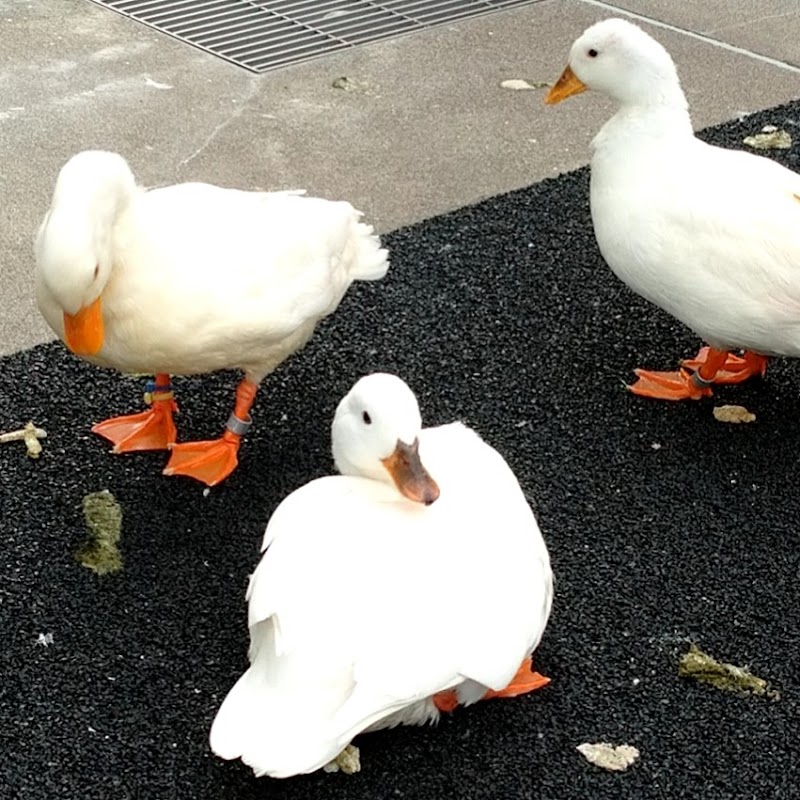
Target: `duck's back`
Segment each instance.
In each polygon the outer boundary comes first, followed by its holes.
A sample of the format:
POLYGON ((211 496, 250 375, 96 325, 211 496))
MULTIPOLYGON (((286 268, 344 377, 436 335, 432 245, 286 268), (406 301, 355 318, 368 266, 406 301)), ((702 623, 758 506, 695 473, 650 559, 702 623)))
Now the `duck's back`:
POLYGON ((273 360, 270 348, 335 310, 353 280, 381 278, 387 270, 387 258, 371 228, 359 221, 360 214, 347 202, 325 200, 288 192, 262 193, 226 189, 205 184, 181 184, 140 193, 115 228, 116 269, 104 293, 104 307, 110 318, 108 350, 117 361, 125 362, 144 353, 161 353, 177 338, 178 350, 170 357, 164 353, 164 363, 145 367, 168 372, 207 371, 225 366, 248 366, 273 360), (237 346, 242 361, 231 363, 230 351, 237 346))

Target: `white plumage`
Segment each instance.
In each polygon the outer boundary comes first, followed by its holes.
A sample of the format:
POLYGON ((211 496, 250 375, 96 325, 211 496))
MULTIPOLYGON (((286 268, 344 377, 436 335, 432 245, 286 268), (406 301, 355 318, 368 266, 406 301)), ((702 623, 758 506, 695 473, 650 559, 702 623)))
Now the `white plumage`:
MULTIPOLYGON (((547 99, 552 103, 588 87, 608 95, 621 107, 594 138, 591 165, 591 211, 599 249, 614 273, 637 293, 669 312, 719 351, 742 349, 761 355, 800 356, 800 176, 760 155, 710 146, 694 136, 687 105, 673 61, 661 45, 636 26, 619 18, 594 24, 572 46, 568 68, 547 99)), ((736 381, 714 379, 713 368, 700 383, 736 381)))
MULTIPOLYGON (((385 276, 388 256, 371 229, 349 203, 306 197, 300 192, 247 192, 192 182, 149 190, 138 187, 124 158, 114 153, 87 150, 71 158, 60 171, 49 211, 40 228, 36 241, 37 293, 40 310, 54 331, 87 361, 130 373, 186 375, 240 367, 253 387, 310 338, 318 321, 335 310, 353 280, 374 280, 385 276), (89 309, 99 312, 90 324, 84 321, 89 309)), ((153 438, 124 440, 115 429, 109 437, 122 449, 143 449, 153 438)))
POLYGON ((488 689, 501 690, 511 682, 521 662, 535 649, 544 631, 552 600, 552 576, 546 546, 517 480, 501 456, 470 429, 459 423, 421 430, 416 399, 399 378, 378 374, 360 380, 339 406, 332 430, 336 464, 362 464, 350 474, 318 478, 287 497, 271 517, 264 540, 265 553, 249 584, 250 666, 220 707, 210 735, 212 750, 225 759, 240 758, 258 774, 282 777, 313 771, 331 761, 360 731, 402 723, 420 724, 439 718, 432 696, 454 687, 462 704, 479 700, 488 689), (419 437, 419 459, 440 488, 440 497, 429 505, 407 499, 385 469, 363 478, 369 458, 379 467, 404 437, 419 437))

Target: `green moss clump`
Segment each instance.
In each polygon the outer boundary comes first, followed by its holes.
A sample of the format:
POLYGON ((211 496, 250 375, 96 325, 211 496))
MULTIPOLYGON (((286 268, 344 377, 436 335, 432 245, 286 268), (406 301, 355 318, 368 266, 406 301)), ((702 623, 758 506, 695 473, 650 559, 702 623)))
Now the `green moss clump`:
POLYGON ((678 666, 678 673, 680 677, 691 678, 698 681, 710 684, 722 690, 753 694, 766 697, 772 700, 780 699, 779 692, 771 688, 766 681, 754 675, 747 670, 728 663, 719 662, 692 643, 688 652, 683 655, 678 666))
POLYGON ((121 537, 122 517, 122 508, 111 492, 104 490, 88 494, 83 499, 83 511, 89 535, 86 541, 76 553, 76 559, 84 566, 101 575, 117 572, 122 569, 123 561, 118 546, 121 537))

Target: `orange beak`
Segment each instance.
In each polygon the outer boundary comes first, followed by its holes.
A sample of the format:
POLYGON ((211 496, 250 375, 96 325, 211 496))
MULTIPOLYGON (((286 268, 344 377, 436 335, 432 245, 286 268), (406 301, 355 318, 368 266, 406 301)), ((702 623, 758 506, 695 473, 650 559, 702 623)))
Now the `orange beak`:
POLYGON ((418 439, 410 446, 398 440, 395 451, 382 462, 392 478, 397 488, 406 498, 429 506, 438 499, 440 491, 438 486, 421 463, 418 451, 418 439))
POLYGON ((63 316, 66 345, 77 355, 94 355, 101 350, 104 338, 104 332, 101 297, 98 297, 94 302, 72 315, 64 312, 63 316))
POLYGON ((568 64, 559 78, 548 93, 545 99, 545 104, 556 104, 569 97, 580 93, 586 91, 588 87, 576 76, 568 64))

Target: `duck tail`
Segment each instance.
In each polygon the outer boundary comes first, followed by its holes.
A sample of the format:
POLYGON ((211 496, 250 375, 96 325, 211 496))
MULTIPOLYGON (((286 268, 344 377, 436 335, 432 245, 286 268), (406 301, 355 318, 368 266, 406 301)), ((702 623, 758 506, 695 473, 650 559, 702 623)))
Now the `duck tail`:
POLYGON ((227 760, 240 759, 247 748, 247 742, 254 727, 254 718, 262 709, 256 709, 260 699, 262 706, 264 698, 260 697, 250 667, 239 679, 225 698, 213 722, 209 737, 209 743, 212 751, 221 758, 227 760))
POLYGON ((315 727, 297 707, 297 703, 288 702, 251 667, 240 678, 226 697, 213 722, 209 736, 210 749, 219 757, 226 760, 240 759, 251 768, 257 777, 268 775, 277 779, 315 771, 337 756, 341 748, 333 741, 314 736, 315 727))
POLYGON ((351 263, 350 274, 354 280, 365 280, 372 281, 381 279, 386 275, 389 265, 387 249, 382 247, 379 238, 374 232, 374 228, 369 224, 359 221, 361 216, 360 212, 356 212, 353 238, 355 246, 355 253, 351 263))

